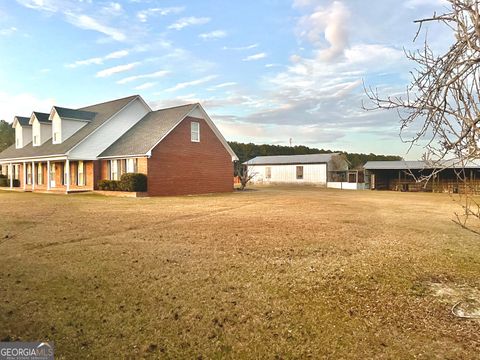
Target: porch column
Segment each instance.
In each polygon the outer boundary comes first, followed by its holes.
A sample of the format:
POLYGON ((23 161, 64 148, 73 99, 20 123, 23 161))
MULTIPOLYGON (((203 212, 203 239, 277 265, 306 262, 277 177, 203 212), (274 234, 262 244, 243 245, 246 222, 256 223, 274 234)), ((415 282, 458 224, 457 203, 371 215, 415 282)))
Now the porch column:
POLYGON ((26 178, 26 162, 23 162, 23 188, 25 192, 26 190, 26 181, 27 183, 26 178))
POLYGON ((35 167, 35 163, 36 162, 32 161, 32 178, 31 176, 32 180, 32 192, 35 188, 36 176, 35 167))
POLYGON ((51 178, 50 169, 51 171, 50 164, 50 160, 47 160, 47 190, 50 190, 51 179, 50 176, 51 178))
POLYGON ((66 170, 65 174, 66 176, 66 192, 68 193, 70 189, 70 163, 68 158, 66 161, 66 170))
POLYGON ((10 181, 10 189, 13 189, 13 180, 14 174, 13 169, 13 165, 11 162, 9 165, 10 181))

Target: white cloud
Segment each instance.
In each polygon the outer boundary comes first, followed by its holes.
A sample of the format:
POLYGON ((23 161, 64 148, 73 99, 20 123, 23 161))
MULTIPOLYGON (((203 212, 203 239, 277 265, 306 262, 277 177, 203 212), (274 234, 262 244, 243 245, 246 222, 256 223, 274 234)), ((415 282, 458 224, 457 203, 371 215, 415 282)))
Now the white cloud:
POLYGON ((53 0, 17 0, 18 3, 24 6, 32 9, 44 11, 49 12, 54 12, 58 11, 58 8, 57 1, 53 0))
POLYGON ((247 50, 251 49, 256 48, 260 45, 256 43, 255 44, 245 45, 247 46, 235 47, 229 47, 225 46, 224 45, 223 50, 233 50, 238 51, 247 50))
POLYGON ((147 22, 148 18, 148 17, 160 15, 158 16, 165 16, 171 14, 177 14, 183 11, 184 11, 185 7, 164 7, 162 8, 152 8, 144 10, 137 12, 137 18, 142 22, 147 22))
POLYGON ((324 41, 328 41, 329 47, 322 50, 321 57, 327 61, 332 61, 342 55, 348 44, 348 37, 347 26, 350 13, 347 7, 341 1, 335 1, 327 8, 318 7, 310 14, 301 18, 299 24, 300 36, 307 38, 310 42, 316 46, 321 46, 324 41))
POLYGON ((0 29, 0 36, 7 36, 11 35, 19 30, 15 27, 9 27, 11 28, 0 29))
POLYGON ((186 27, 194 25, 202 25, 208 23, 211 19, 207 17, 184 17, 167 27, 170 29, 180 30, 186 27))
POLYGON ((123 41, 127 38, 124 33, 118 29, 105 25, 101 23, 95 19, 87 15, 81 14, 76 14, 69 11, 64 13, 67 17, 67 20, 73 25, 83 29, 96 31, 102 33, 106 35, 112 39, 118 41, 123 41))
POLYGON ((211 75, 199 79, 186 82, 183 82, 179 83, 173 87, 169 88, 164 91, 168 92, 173 92, 186 88, 193 86, 199 85, 205 83, 206 83, 218 77, 217 75, 211 75))
POLYGON ((5 92, 0 92, 0 119, 4 119, 10 122, 13 121, 14 116, 30 116, 33 111, 49 112, 55 103, 54 98, 47 98, 41 99, 32 94, 27 93, 23 93, 15 95, 9 94, 5 92))
POLYGON ((127 77, 117 81, 117 84, 124 84, 141 79, 158 78, 163 77, 169 74, 170 72, 166 70, 162 70, 155 72, 146 74, 138 75, 127 77))
POLYGON ((242 61, 254 61, 262 59, 267 57, 267 54, 263 52, 261 53, 259 53, 245 57, 242 61))
POLYGON ((94 64, 99 65, 103 64, 105 60, 122 58, 128 55, 130 51, 126 50, 122 50, 114 52, 113 52, 102 57, 96 57, 83 60, 79 60, 74 62, 75 63, 67 64, 66 67, 71 68, 75 68, 80 66, 84 66, 94 64))
POLYGON ((235 82, 224 82, 226 83, 222 83, 214 86, 214 88, 222 88, 229 87, 237 85, 237 83, 235 82))
POLYGON ((133 63, 132 63, 121 65, 116 66, 102 70, 98 72, 97 71, 96 77, 101 77, 99 78, 108 77, 115 74, 123 72, 128 71, 140 64, 139 62, 135 62, 133 63))
POLYGON ((218 39, 223 38, 227 36, 227 34, 225 31, 221 30, 216 30, 214 31, 200 34, 199 37, 203 39, 203 40, 218 39))
POLYGON ((135 90, 144 90, 152 87, 156 85, 158 83, 156 82, 147 82, 138 86, 134 87, 135 90))
POLYGON ((102 10, 107 14, 114 15, 118 15, 123 13, 124 11, 124 10, 121 4, 116 2, 110 2, 103 6, 102 10))

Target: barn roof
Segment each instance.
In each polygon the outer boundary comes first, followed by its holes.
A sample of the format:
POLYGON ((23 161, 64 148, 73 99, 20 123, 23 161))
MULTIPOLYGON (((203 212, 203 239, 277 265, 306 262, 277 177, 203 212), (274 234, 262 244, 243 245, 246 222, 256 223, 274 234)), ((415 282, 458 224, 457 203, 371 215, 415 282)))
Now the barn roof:
POLYGON ((452 168, 480 168, 480 163, 478 163, 471 161, 463 163, 459 160, 455 159, 448 160, 443 160, 439 162, 435 162, 431 161, 430 162, 422 161, 403 161, 405 160, 397 161, 369 161, 364 165, 364 169, 369 170, 416 170, 429 169, 452 168))
POLYGON ((302 164, 323 163, 327 163, 331 160, 333 156, 339 155, 339 153, 330 153, 326 154, 325 153, 321 154, 292 155, 265 156, 259 156, 252 159, 243 163, 243 164, 248 165, 271 165, 302 164))

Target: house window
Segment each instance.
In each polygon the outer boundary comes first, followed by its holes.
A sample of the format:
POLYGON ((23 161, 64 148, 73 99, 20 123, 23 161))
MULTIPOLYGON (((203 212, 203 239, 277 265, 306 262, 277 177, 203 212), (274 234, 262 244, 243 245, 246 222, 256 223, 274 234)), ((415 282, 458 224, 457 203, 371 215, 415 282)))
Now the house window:
POLYGON ((80 186, 85 186, 84 166, 84 162, 83 161, 79 161, 78 163, 77 176, 77 185, 80 186))
POLYGON ((113 180, 119 180, 118 173, 118 160, 111 160, 110 163, 110 179, 113 180))
POLYGON ((34 137, 34 142, 33 140, 34 145, 37 145, 38 143, 38 137, 36 134, 34 137))
POLYGON ((64 172, 63 181, 63 185, 66 185, 67 183, 68 174, 67 173, 67 168, 66 164, 64 164, 63 169, 64 169, 63 174, 64 172))
POLYGON ((194 142, 200 142, 200 126, 199 122, 191 122, 191 141, 194 142))
POLYGON ((17 179, 18 181, 19 177, 19 170, 20 166, 18 165, 14 165, 14 179, 17 179))
POLYGON ((137 159, 131 158, 126 160, 126 172, 129 173, 136 173, 137 171, 137 159))
POLYGON ((54 132, 53 136, 53 140, 55 143, 59 142, 60 137, 58 132, 54 132))
POLYGON ((27 184, 31 185, 32 183, 32 169, 31 164, 27 164, 27 184))
POLYGON ((296 166, 296 179, 298 180, 302 180, 303 178, 303 166, 296 166))
POLYGON ((37 167, 37 184, 39 185, 43 185, 43 167, 41 163, 39 163, 37 167))
POLYGON ((265 175, 266 179, 271 179, 271 167, 266 167, 265 170, 265 175))
POLYGON ((20 139, 18 138, 16 138, 16 147, 18 148, 20 143, 20 139))
POLYGON ((55 163, 51 163, 50 170, 50 178, 51 184, 49 185, 55 184, 55 178, 56 174, 55 167, 55 163))

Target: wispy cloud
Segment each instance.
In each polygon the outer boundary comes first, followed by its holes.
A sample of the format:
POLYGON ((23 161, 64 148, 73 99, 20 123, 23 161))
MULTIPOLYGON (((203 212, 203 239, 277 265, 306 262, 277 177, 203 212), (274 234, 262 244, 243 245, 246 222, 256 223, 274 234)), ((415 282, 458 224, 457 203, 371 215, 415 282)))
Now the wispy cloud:
POLYGON ((117 81, 117 84, 124 84, 135 81, 141 79, 159 78, 168 75, 170 72, 166 70, 162 70, 155 72, 151 73, 138 75, 127 77, 117 81))
POLYGON ((98 72, 97 71, 96 77, 101 77, 99 78, 108 77, 115 74, 123 72, 128 71, 140 64, 140 62, 133 62, 135 63, 123 64, 125 65, 120 65, 102 70, 98 72))
POLYGON ((179 83, 173 87, 169 88, 164 91, 168 92, 173 92, 186 88, 193 86, 199 85, 205 83, 206 83, 218 77, 217 75, 211 75, 199 79, 186 82, 183 82, 179 83))
POLYGON ((225 46, 224 45, 223 50, 232 50, 239 51, 253 49, 258 47, 260 45, 256 43, 254 44, 252 44, 244 46, 236 47, 231 47, 225 46))
POLYGON ((207 17, 184 17, 167 27, 170 29, 180 30, 186 27, 194 25, 202 25, 208 23, 211 19, 207 17))
POLYGON ((245 57, 242 61, 256 61, 267 57, 267 54, 263 52, 261 53, 259 53, 245 57))
POLYGON ((227 35, 226 31, 220 30, 216 30, 214 31, 200 34, 199 37, 203 39, 203 40, 218 39, 226 37, 227 35))
POLYGON ((219 84, 213 87, 217 88, 221 88, 233 86, 238 84, 235 82, 226 82, 224 83, 219 84))
POLYGON ((137 18, 142 22, 147 22, 148 18, 154 16, 165 16, 171 14, 177 14, 183 11, 184 11, 185 7, 163 7, 161 8, 152 8, 144 10, 137 12, 137 18))
POLYGON ((68 64, 65 66, 69 68, 74 68, 82 66, 90 65, 94 64, 99 65, 103 64, 106 60, 123 58, 129 54, 129 50, 122 50, 114 52, 113 52, 106 55, 102 57, 95 57, 87 59, 75 61, 74 63, 68 64))
POLYGON ((19 30, 15 27, 9 27, 11 28, 0 29, 0 36, 7 36, 11 35, 19 30))
POLYGON ((68 21, 73 25, 83 29, 96 31, 102 33, 106 35, 112 39, 118 41, 123 41, 127 38, 124 33, 118 29, 105 25, 90 16, 82 14, 78 14, 68 11, 70 12, 65 12, 68 21))
POLYGON ((134 87, 135 90, 144 90, 152 87, 156 85, 158 83, 156 82, 147 82, 138 86, 134 87))
POLYGON ((58 11, 58 7, 56 2, 51 0, 17 0, 18 3, 24 6, 32 9, 50 12, 54 12, 58 11))

